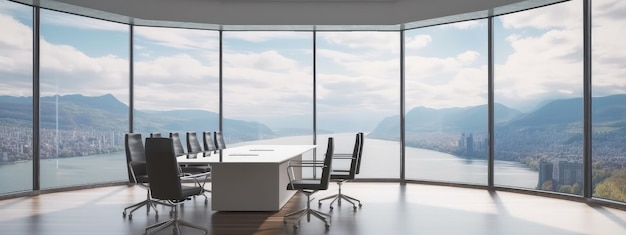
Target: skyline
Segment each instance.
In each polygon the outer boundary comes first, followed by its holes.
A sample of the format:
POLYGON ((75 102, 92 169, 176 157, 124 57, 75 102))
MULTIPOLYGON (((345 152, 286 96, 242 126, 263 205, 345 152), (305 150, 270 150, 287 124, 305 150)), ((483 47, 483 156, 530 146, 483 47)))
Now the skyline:
MULTIPOLYGON (((499 102, 522 111, 531 110, 544 100, 572 97, 582 92, 582 72, 572 68, 582 68, 582 20, 577 11, 581 9, 580 0, 496 17, 496 97, 499 102), (501 79, 498 74, 515 75, 524 79, 501 79)), ((113 45, 111 38, 100 39, 103 46, 95 46, 87 35, 94 37, 105 35, 114 39, 124 38, 129 27, 125 25, 45 10, 42 13, 42 74, 59 78, 60 85, 51 84, 45 91, 69 94, 74 90, 87 86, 99 88, 83 90, 85 95, 113 94, 123 102, 127 96, 128 61, 127 44, 113 45), (89 80, 94 80, 98 85, 90 85, 89 80), (108 81, 103 88, 102 80, 108 81)), ((451 80, 443 85, 428 87, 432 95, 412 102, 423 106, 437 108, 470 106, 486 101, 486 68, 482 62, 486 56, 484 41, 464 40, 462 44, 448 42, 454 39, 476 34, 486 39, 486 20, 477 20, 406 31, 407 79, 438 72, 442 68, 450 73, 428 78, 430 82, 451 80), (455 92, 462 88, 470 93, 455 92), (441 101, 440 96, 450 97, 441 101)), ((207 110, 217 110, 216 103, 182 102, 199 100, 197 96, 184 97, 181 91, 198 89, 192 81, 208 81, 205 89, 215 89, 211 82, 217 79, 218 70, 217 51, 217 31, 136 27, 135 40, 135 77, 143 77, 151 71, 180 71, 183 65, 185 74, 165 74, 161 79, 187 84, 171 90, 158 90, 162 100, 141 105, 156 109, 202 107, 207 110), (147 43, 154 49, 148 52, 142 42, 147 43), (169 106, 167 100, 175 101, 169 106), (179 31, 174 34, 167 31, 179 31)), ((398 32, 320 32, 317 39, 318 78, 339 81, 356 81, 376 87, 388 80, 398 82, 398 71, 389 68, 399 67, 398 37, 398 32), (325 73, 320 73, 321 65, 326 63, 325 73), (358 53, 367 49, 368 54, 358 53), (389 57, 380 54, 397 55, 389 57)), ((312 45, 312 32, 285 32, 225 31, 224 44, 231 42, 232 46, 224 46, 225 65, 248 65, 246 71, 238 71, 237 78, 252 79, 262 75, 278 77, 264 80, 259 86, 278 87, 288 78, 306 79, 312 76, 312 45), (310 42, 307 47, 295 47, 297 41, 310 42), (264 66, 277 67, 275 71, 264 66), (258 47, 264 42, 268 47, 258 47)), ((30 70, 30 52, 28 39, 20 40, 15 39, 29 37, 32 31, 22 17, 13 17, 10 13, 20 12, 2 0, 0 21, 11 29, 3 37, 1 47, 13 46, 6 58, 19 58, 1 62, 6 68, 0 70, 5 87, 2 91, 10 94, 24 91, 23 82, 6 81, 6 72, 30 70)), ((594 71, 605 69, 610 72, 594 72, 594 96, 624 93, 626 88, 614 84, 624 84, 621 78, 626 74, 626 69, 616 66, 615 61, 626 57, 626 52, 618 46, 617 37, 594 37, 594 71)), ((599 14, 594 19, 594 35, 616 35, 619 22, 607 19, 626 12, 623 7, 608 8, 598 3, 593 10, 599 14)), ((386 90, 376 95, 390 100, 376 104, 358 102, 369 96, 352 97, 355 107, 367 107, 374 116, 382 111, 398 112, 385 104, 396 103, 399 88, 386 90)), ((146 87, 152 90, 136 91, 138 101, 154 91, 154 87, 146 87)), ((241 105, 240 110, 253 108, 243 99, 231 101, 241 105)), ((270 103, 279 101, 274 99, 254 106, 278 106, 270 103)), ((279 116, 285 113, 265 111, 266 116, 279 116)), ((333 89, 341 93, 336 87, 321 87, 318 81, 318 90, 333 89)), ((234 67, 224 66, 224 75, 231 73, 234 67)), ((335 98, 319 102, 343 103, 335 98)), ((235 118, 246 114, 231 110, 235 118)), ((618 1, 606 1, 621 6, 625 4, 618 1)), ((225 83, 236 78, 225 76, 225 83)), ((293 92, 308 92, 309 88, 293 92)), ((286 103, 279 106, 296 107, 286 103)))

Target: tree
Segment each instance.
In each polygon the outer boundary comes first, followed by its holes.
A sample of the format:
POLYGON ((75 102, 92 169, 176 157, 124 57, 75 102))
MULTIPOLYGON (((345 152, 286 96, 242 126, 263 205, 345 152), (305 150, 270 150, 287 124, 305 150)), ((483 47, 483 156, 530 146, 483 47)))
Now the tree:
POLYGON ((608 199, 624 202, 626 202, 626 169, 622 169, 617 171, 611 176, 607 178, 603 181, 596 185, 593 196, 608 199))

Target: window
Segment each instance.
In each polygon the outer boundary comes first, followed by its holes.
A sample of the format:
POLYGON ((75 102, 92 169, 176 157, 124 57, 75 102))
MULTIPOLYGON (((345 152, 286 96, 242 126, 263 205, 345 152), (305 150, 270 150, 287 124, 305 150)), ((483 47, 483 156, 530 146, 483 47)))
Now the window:
POLYGON ((405 31, 406 70, 405 99, 406 179, 441 181, 486 185, 487 181, 487 152, 488 148, 487 133, 488 116, 487 97, 487 20, 476 20, 405 31))
POLYGON ((166 137, 172 132, 178 132, 182 143, 186 146, 186 132, 196 132, 199 139, 202 140, 202 131, 219 131, 219 34, 215 31, 188 29, 149 27, 134 27, 134 100, 134 131, 148 137, 150 133, 159 133, 166 137))
POLYGON ((224 31, 223 36, 223 99, 224 137, 228 145, 234 145, 264 143, 291 144, 312 144, 313 88, 312 63, 312 32, 263 31, 224 31))
POLYGON ((27 6, 7 1, 0 1, 0 23, 2 27, 0 35, 0 103, 0 147, 0 194, 31 190, 33 183, 32 173, 33 145, 33 119, 32 104, 33 99, 32 90, 32 70, 33 66, 32 49, 33 42, 32 17, 32 8, 27 6))
MULTIPOLYGON (((400 103, 400 40, 398 32, 318 32, 316 40, 317 120, 317 134, 318 146, 323 146, 328 137, 334 137, 335 153, 352 153, 356 132, 363 132, 365 136, 359 178, 398 178, 400 167, 399 117, 400 103)), ((322 147, 318 149, 318 159, 322 159, 326 148, 322 147)), ((333 166, 339 166, 345 163, 338 163, 333 166)))
POLYGON ((583 168, 582 163, 583 129, 583 95, 582 6, 581 1, 576 0, 563 3, 497 17, 494 30, 495 36, 495 117, 501 119, 495 123, 495 160, 501 164, 495 166, 495 184, 506 186, 582 195, 583 168))
POLYGON ((592 142, 592 165, 593 197, 615 200, 626 203, 626 145, 626 114, 623 107, 626 103, 626 81, 624 77, 626 73, 626 52, 623 45, 622 32, 626 25, 626 20, 623 16, 625 12, 618 10, 624 7, 626 2, 615 0, 598 0, 593 2, 592 12, 593 16, 592 41, 593 56, 592 61, 592 90, 593 94, 592 103, 592 119, 593 123, 592 142))
POLYGON ((128 129, 128 116, 129 42, 129 26, 100 20, 47 10, 41 10, 40 65, 40 132, 41 188, 50 188, 126 180, 127 176, 123 135, 128 129))

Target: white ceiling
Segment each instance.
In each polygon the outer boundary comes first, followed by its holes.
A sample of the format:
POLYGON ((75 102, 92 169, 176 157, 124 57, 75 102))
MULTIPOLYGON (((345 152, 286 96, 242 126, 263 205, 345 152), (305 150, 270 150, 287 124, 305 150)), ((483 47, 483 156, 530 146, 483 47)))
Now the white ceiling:
POLYGON ((114 21, 129 21, 129 23, 148 21, 185 22, 193 23, 221 25, 399 25, 410 22, 435 20, 443 17, 444 21, 456 21, 466 19, 485 17, 489 14, 499 14, 561 1, 564 0, 53 0, 37 0, 41 6, 67 11, 107 18, 118 17, 114 21), (69 9, 67 5, 62 3, 70 4, 69 9))

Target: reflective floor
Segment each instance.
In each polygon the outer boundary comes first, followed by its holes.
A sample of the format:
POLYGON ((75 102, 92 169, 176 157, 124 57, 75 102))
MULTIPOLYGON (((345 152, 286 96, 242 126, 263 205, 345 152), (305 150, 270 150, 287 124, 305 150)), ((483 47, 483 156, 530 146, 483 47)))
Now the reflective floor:
MULTIPOLYGON (((572 234, 613 235, 626 234, 626 211, 602 207, 593 207, 583 203, 509 192, 499 192, 491 193, 485 190, 415 184, 401 185, 397 183, 349 183, 343 185, 343 193, 361 199, 363 206, 355 212, 350 204, 344 202, 330 211, 327 200, 318 208, 316 199, 312 204, 315 208, 332 215, 332 224, 326 231, 323 223, 312 216, 309 223, 304 217, 298 230, 294 230, 291 223, 284 224, 282 216, 305 206, 305 197, 295 196, 280 212, 212 212, 210 203, 205 207, 203 196, 186 202, 180 211, 182 219, 204 226, 209 230, 209 234, 480 234, 525 234, 544 234, 549 235, 572 234)), ((131 220, 122 216, 123 208, 145 198, 145 190, 135 186, 113 186, 100 188, 46 194, 0 201, 0 234, 22 235, 55 234, 61 235, 78 234, 142 234, 146 226, 169 219, 169 209, 159 205, 160 216, 156 219, 154 211, 146 212, 145 208, 136 211, 131 220)), ((337 188, 333 184, 330 189, 316 194, 320 198, 335 193, 337 188)), ((198 230, 182 228, 182 234, 203 234, 198 230)), ((156 234, 172 234, 172 229, 166 229, 156 234)))

